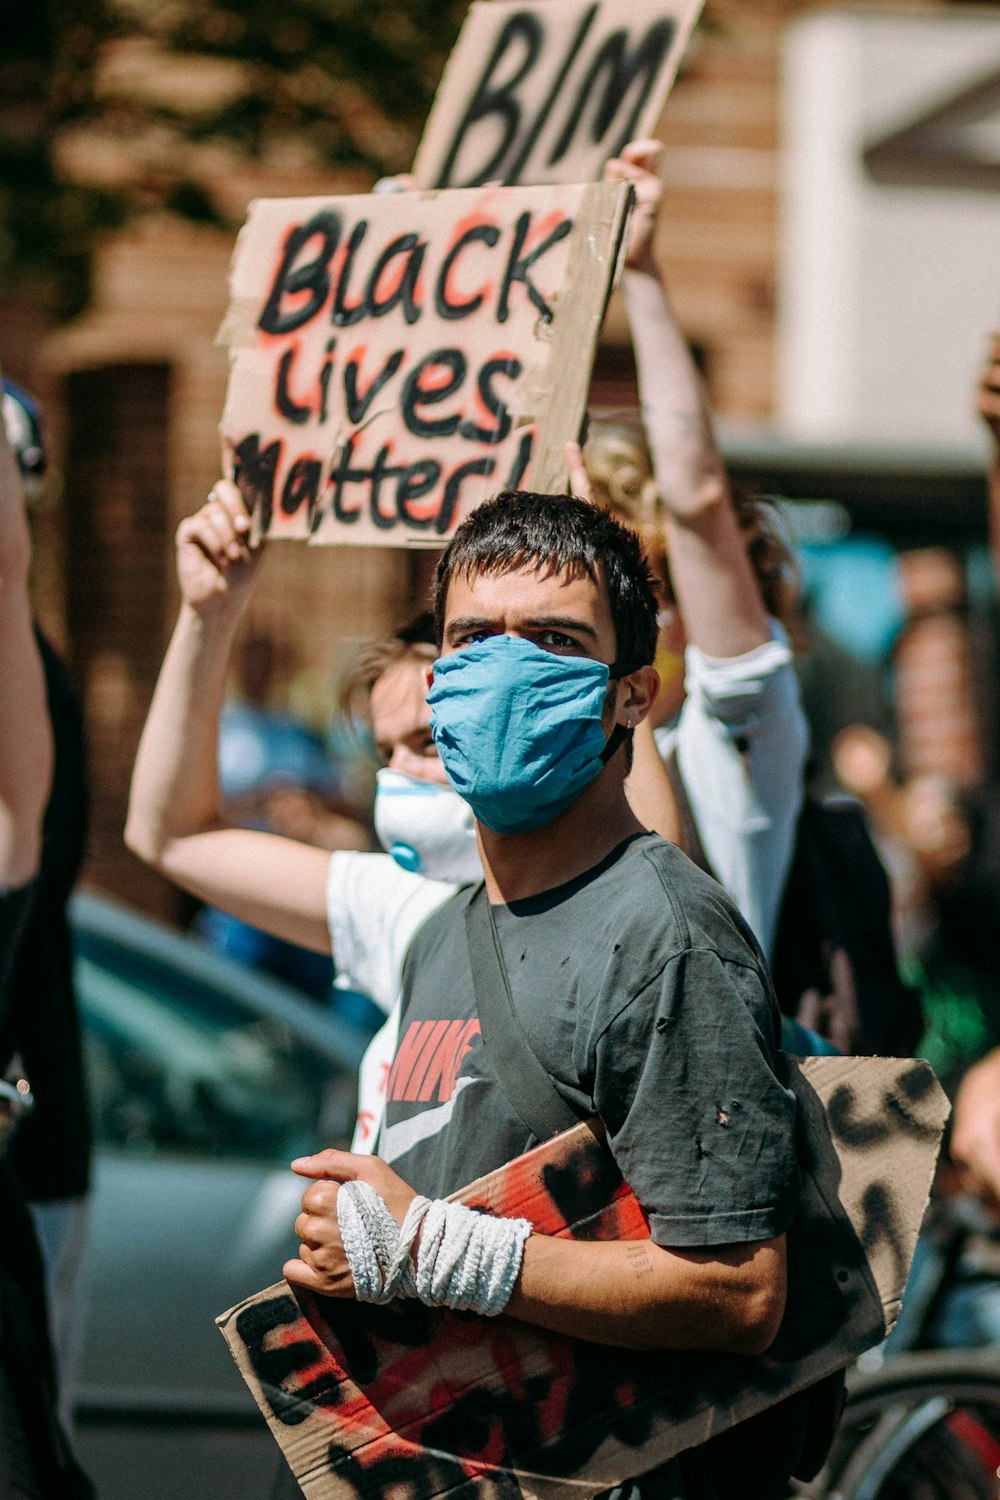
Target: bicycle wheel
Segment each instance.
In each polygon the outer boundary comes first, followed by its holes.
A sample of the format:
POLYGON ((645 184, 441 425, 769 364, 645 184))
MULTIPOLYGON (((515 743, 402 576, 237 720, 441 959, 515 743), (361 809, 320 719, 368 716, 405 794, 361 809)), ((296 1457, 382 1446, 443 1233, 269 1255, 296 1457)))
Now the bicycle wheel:
POLYGON ((829 1461, 818 1479, 798 1492, 822 1500, 1000 1500, 997 1472, 1000 1461, 1000 1352, 984 1351, 932 1351, 889 1358, 878 1371, 852 1374, 848 1384, 848 1400, 829 1461))

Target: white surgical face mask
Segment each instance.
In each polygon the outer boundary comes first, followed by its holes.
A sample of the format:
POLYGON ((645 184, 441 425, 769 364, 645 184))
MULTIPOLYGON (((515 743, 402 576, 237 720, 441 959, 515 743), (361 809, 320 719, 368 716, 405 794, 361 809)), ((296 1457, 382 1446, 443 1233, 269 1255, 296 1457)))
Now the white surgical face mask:
POLYGON ((463 884, 481 880, 483 872, 477 845, 473 812, 449 785, 421 780, 390 769, 377 772, 374 811, 375 830, 380 842, 402 868, 432 879, 463 884))

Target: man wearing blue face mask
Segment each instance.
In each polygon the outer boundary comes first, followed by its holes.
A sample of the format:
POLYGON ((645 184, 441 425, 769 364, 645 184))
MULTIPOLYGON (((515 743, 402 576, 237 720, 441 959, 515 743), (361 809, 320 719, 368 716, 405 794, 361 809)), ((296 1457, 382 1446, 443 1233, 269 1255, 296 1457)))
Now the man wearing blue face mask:
MULTIPOLYGON (((328 1151, 294 1164, 311 1183, 296 1225, 301 1255, 284 1267, 288 1280, 326 1295, 381 1300, 387 1283, 372 1284, 372 1224, 401 1236, 400 1290, 430 1303, 507 1313, 545 1328, 620 1347, 748 1353, 768 1348, 782 1318, 786 1282, 784 1232, 796 1201, 795 1104, 776 1072, 778 1017, 759 949, 728 897, 673 846, 641 828, 624 794, 632 733, 655 696, 656 605, 644 556, 634 534, 583 501, 508 493, 478 509, 460 528, 438 567, 435 604, 442 652, 431 672, 432 730, 446 773, 476 814, 489 909, 518 1021, 558 1093, 579 1119, 600 1115, 615 1159, 649 1217, 650 1242, 590 1243, 531 1235, 524 1221, 458 1217, 441 1199, 536 1143, 501 1084, 480 1035, 466 913, 483 895, 464 888, 428 918, 410 944, 404 975, 400 1040, 390 1075, 378 1159, 328 1151)), ((710 1500, 738 1493, 760 1499, 780 1494, 798 1456, 803 1431, 787 1417, 747 1459, 739 1428, 620 1488, 619 1493, 668 1500, 710 1500)))

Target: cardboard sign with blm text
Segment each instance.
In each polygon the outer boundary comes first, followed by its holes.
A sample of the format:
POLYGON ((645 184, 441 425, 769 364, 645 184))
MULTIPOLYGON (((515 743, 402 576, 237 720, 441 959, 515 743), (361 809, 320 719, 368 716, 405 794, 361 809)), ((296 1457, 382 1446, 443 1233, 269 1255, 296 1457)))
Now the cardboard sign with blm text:
POLYGON ((230 306, 220 337, 230 348, 230 375, 222 427, 226 464, 253 509, 257 533, 329 543, 442 545, 463 516, 488 496, 504 488, 565 489, 565 443, 580 432, 597 333, 620 261, 632 192, 626 186, 595 183, 569 186, 255 201, 238 240, 232 267, 230 306))
MULTIPOLYGON (((764 1356, 625 1351, 556 1335, 506 1317, 486 1319, 400 1300, 383 1307, 311 1296, 281 1282, 232 1309, 218 1320, 233 1355, 308 1500, 372 1500, 397 1492, 412 1500, 479 1495, 485 1500, 584 1498, 647 1471, 839 1369, 887 1335, 897 1317, 949 1106, 928 1065, 912 1060, 826 1057, 787 1061, 799 1108, 800 1197, 788 1233, 788 1299, 778 1338, 764 1356)), ((455 1195, 497 1216, 526 1216, 540 1233, 594 1240, 648 1239, 647 1221, 598 1133, 583 1123, 455 1195)))
POLYGON ((605 162, 631 140, 650 135, 656 126, 704 0, 539 0, 526 4, 510 0, 479 0, 471 6, 437 92, 413 167, 416 182, 422 187, 466 187, 499 180, 507 185, 599 180, 605 162))

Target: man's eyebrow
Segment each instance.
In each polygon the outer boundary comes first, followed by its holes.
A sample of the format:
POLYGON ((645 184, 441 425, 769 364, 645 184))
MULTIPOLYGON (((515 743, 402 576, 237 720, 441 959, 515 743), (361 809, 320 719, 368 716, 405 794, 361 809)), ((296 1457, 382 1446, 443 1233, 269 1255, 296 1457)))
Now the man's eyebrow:
MULTIPOLYGON (((530 617, 523 624, 532 629, 555 629, 584 635, 596 641, 599 637, 596 629, 584 621, 575 617, 553 616, 530 617)), ((488 618, 468 616, 456 618, 448 623, 444 634, 450 642, 467 633, 478 631, 497 630, 497 621, 488 618)))
POLYGON ((586 635, 596 641, 598 637, 598 633, 594 627, 577 618, 556 616, 546 616, 542 617, 533 617, 524 623, 534 629, 554 629, 586 635))
POLYGON ((449 622, 444 633, 446 638, 450 641, 472 631, 496 630, 496 622, 487 618, 466 616, 457 618, 449 622))

